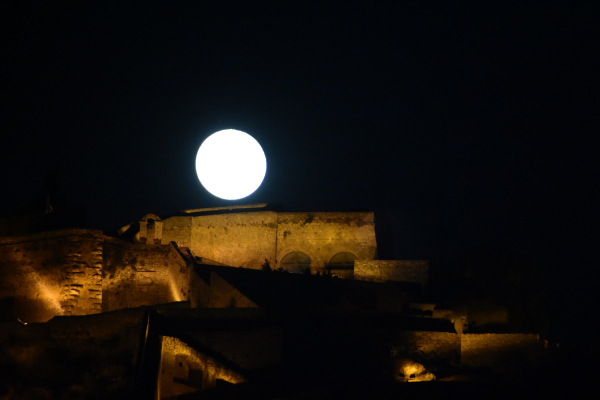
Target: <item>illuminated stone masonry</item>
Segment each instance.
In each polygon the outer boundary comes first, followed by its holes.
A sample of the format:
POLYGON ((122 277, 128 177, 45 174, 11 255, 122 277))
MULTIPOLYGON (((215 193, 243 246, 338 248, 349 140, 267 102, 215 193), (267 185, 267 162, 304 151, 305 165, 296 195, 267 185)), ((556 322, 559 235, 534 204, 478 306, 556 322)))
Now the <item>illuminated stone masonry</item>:
MULTIPOLYGON (((153 213, 119 231, 121 238, 110 237, 97 230, 71 229, 0 239, 0 319, 12 336, 0 334, 0 356, 14 364, 23 363, 21 346, 37 346, 35 335, 23 338, 23 343, 11 342, 20 328, 38 330, 60 326, 77 327, 76 334, 62 333, 60 345, 67 349, 75 337, 80 349, 112 366, 97 370, 87 362, 88 376, 106 376, 106 383, 149 388, 168 398, 211 388, 215 390, 245 381, 246 371, 253 370, 249 376, 275 373, 285 364, 293 373, 304 372, 291 367, 305 363, 322 374, 344 367, 335 361, 349 348, 356 348, 361 359, 370 360, 373 354, 389 356, 388 371, 397 382, 415 382, 444 378, 434 366, 442 363, 453 372, 483 367, 501 374, 517 374, 537 361, 542 347, 537 334, 503 333, 463 333, 467 319, 465 311, 438 309, 421 296, 428 279, 428 261, 375 260, 376 245, 373 213, 287 213, 259 210, 210 214, 212 210, 193 211, 162 220, 153 213), (123 321, 122 333, 110 332, 108 320, 123 321), (138 379, 148 366, 153 372, 149 386, 138 379), (259 271, 265 263, 292 273, 259 271), (103 348, 89 344, 86 338, 107 340, 103 348), (301 275, 308 268, 313 272, 329 272, 328 276, 301 275), (109 355, 114 343, 119 343, 119 353, 109 355), (116 356, 126 361, 123 366, 113 365, 116 356), (136 357, 135 375, 132 370, 133 354, 149 356, 136 357), (68 316, 43 324, 56 316, 68 316), (146 307, 163 310, 145 312, 146 307)), ((46 363, 43 352, 35 353, 40 365, 46 363)), ((24 377, 37 374, 32 368, 24 377)), ((382 365, 371 365, 373 371, 382 365)))
POLYGON ((104 264, 103 299, 102 310, 105 311, 178 301, 188 301, 190 273, 188 269, 188 261, 180 254, 179 249, 173 244, 150 246, 125 242, 114 238, 106 237, 104 243, 104 264))
MULTIPOLYGON (((313 273, 321 272, 328 267, 332 259, 341 253, 347 253, 360 260, 371 260, 375 258, 377 246, 375 234, 374 214, 370 212, 278 212, 261 210, 265 205, 239 207, 240 212, 225 212, 222 208, 190 210, 183 211, 181 215, 173 216, 162 220, 154 214, 148 214, 139 221, 139 230, 134 237, 135 242, 149 244, 163 244, 173 241, 183 247, 189 247, 195 256, 209 259, 221 264, 260 270, 267 261, 272 269, 286 266, 280 262, 288 255, 295 253, 305 254, 310 261, 310 268, 313 273)), ((119 231, 124 232, 131 226, 127 225, 119 231)))
POLYGON ((191 262, 175 244, 151 246, 129 243, 122 240, 105 236, 98 230, 69 229, 26 236, 0 238, 0 320, 19 319, 24 322, 45 322, 57 315, 85 315, 125 308, 187 300, 190 292, 191 262))
POLYGON ((68 246, 68 252, 66 258, 67 273, 62 285, 61 296, 61 307, 64 315, 83 315, 101 312, 102 302, 102 262, 103 250, 102 246, 103 242, 101 238, 97 238, 90 242, 77 235, 67 236, 68 246))
POLYGON ((1 309, 0 318, 5 319, 19 318, 23 321, 44 322, 56 315, 86 315, 100 312, 102 301, 102 247, 104 236, 99 230, 70 229, 24 236, 0 238, 0 299, 1 309))

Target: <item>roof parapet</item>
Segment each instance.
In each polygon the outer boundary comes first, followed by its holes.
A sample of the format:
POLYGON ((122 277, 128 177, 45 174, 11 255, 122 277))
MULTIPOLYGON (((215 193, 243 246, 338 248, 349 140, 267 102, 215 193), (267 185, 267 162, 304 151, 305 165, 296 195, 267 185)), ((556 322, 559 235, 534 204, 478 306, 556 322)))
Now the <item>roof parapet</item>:
POLYGON ((188 209, 183 210, 180 212, 187 213, 194 213, 211 211, 230 210, 238 209, 259 208, 265 208, 267 205, 267 203, 258 203, 260 204, 244 205, 229 206, 219 207, 208 208, 188 209))

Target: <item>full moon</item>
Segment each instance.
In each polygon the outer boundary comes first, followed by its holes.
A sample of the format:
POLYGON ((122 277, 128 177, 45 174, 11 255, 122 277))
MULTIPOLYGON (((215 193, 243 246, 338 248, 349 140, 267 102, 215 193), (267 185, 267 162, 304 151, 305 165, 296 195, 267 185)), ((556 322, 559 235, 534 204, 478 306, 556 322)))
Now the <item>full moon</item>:
POLYGON ((232 129, 218 131, 211 135, 203 142, 198 151, 196 161, 196 171, 201 184, 212 194, 222 199, 235 200, 249 196, 260 186, 266 173, 266 158, 261 146, 253 137, 244 132, 232 129))

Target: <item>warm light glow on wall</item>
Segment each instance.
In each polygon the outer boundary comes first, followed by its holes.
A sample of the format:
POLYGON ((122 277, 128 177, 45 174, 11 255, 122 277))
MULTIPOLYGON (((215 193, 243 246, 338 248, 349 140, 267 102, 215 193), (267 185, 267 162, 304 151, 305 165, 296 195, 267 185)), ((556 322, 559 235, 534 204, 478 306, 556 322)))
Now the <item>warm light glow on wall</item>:
POLYGON ((176 302, 182 301, 182 296, 180 292, 180 289, 170 271, 167 275, 168 277, 168 284, 171 294, 173 301, 178 301, 176 302))
POLYGON ((45 279, 36 272, 31 270, 30 276, 35 283, 36 291, 36 298, 43 300, 44 304, 56 315, 61 315, 63 314, 60 302, 60 289, 47 283, 45 279))
POLYGON ((242 383, 245 379, 240 375, 216 363, 214 359, 202 353, 200 353, 190 347, 185 343, 176 338, 168 336, 162 336, 162 343, 163 361, 165 354, 175 357, 179 355, 185 356, 192 367, 200 369, 204 371, 208 374, 214 375, 216 379, 221 379, 227 382, 235 384, 242 383))

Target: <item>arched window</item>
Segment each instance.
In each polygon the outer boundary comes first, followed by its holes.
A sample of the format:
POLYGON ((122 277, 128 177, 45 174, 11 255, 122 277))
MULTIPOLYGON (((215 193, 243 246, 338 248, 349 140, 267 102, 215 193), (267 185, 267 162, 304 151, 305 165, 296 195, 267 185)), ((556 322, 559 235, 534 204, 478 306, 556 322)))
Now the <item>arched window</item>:
POLYGON ((354 271, 354 260, 359 259, 354 254, 347 252, 342 252, 333 256, 330 260, 325 269, 331 274, 338 277, 348 279, 353 279, 354 271))
POLYGON ((304 253, 300 252, 291 252, 284 257, 281 262, 281 268, 288 271, 292 272, 303 273, 305 269, 310 267, 311 260, 309 256, 304 253))
POLYGON ((333 269, 339 268, 341 269, 354 268, 354 260, 358 260, 358 257, 351 253, 347 252, 342 252, 333 256, 330 260, 328 266, 333 269))

